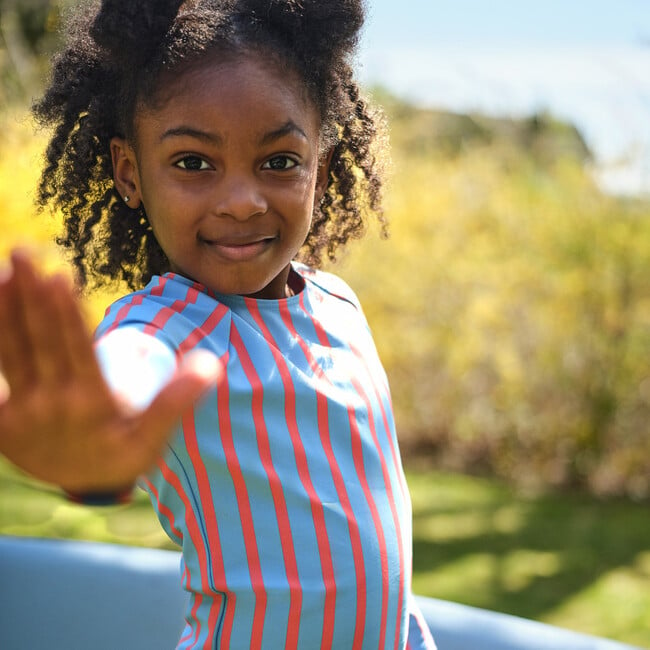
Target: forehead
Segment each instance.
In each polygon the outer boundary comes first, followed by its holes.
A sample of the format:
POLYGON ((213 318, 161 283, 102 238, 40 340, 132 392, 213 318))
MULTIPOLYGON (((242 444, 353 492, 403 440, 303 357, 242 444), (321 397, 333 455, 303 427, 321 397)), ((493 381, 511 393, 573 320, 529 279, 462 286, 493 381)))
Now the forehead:
POLYGON ((182 70, 164 75, 161 79, 156 93, 141 103, 136 115, 136 125, 140 126, 154 122, 194 119, 233 124, 240 123, 251 131, 264 130, 267 123, 292 121, 301 127, 317 134, 320 130, 320 118, 318 109, 310 97, 306 87, 296 72, 281 66, 271 58, 257 53, 227 57, 211 56, 182 70))

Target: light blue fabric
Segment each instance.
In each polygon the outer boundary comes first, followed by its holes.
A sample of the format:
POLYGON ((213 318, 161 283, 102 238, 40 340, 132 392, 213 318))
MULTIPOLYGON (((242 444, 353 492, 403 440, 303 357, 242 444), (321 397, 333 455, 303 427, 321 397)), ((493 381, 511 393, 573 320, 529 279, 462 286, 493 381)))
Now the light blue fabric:
MULTIPOLYGON (((179 586, 180 553, 175 552, 127 547, 87 542, 0 537, 0 648, 6 650, 171 650, 175 645, 182 627, 186 598, 179 586)), ((573 632, 531 621, 439 600, 417 597, 421 610, 434 634, 440 650, 632 650, 632 646, 573 632)))
MULTIPOLYGON (((284 300, 265 300, 235 295, 218 295, 188 279, 172 273, 154 277, 144 289, 124 297, 111 306, 97 331, 99 352, 105 343, 109 372, 112 358, 123 359, 122 340, 115 352, 110 340, 126 329, 126 357, 144 360, 145 374, 157 374, 145 360, 158 358, 141 339, 146 336, 180 359, 200 348, 223 361, 224 380, 183 417, 162 456, 143 481, 162 526, 182 548, 184 565, 183 585, 190 595, 184 632, 178 649, 212 646, 229 650, 332 647, 338 650, 362 643, 364 650, 391 649, 405 645, 410 618, 411 508, 400 459, 387 380, 365 318, 351 289, 337 277, 296 264, 291 277, 303 290, 284 300)), ((117 391, 134 380, 127 365, 111 383, 117 391)), ((433 644, 410 635, 412 649, 433 648, 433 644)))

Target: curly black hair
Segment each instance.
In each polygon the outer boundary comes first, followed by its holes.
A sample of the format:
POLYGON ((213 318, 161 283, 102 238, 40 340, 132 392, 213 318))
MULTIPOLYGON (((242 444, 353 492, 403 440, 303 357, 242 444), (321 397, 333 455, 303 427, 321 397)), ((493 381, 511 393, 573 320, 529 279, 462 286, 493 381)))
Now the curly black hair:
POLYGON ((67 44, 54 61, 51 80, 43 97, 33 105, 33 113, 39 124, 53 129, 38 190, 37 204, 60 209, 64 217, 64 232, 56 241, 70 251, 82 286, 124 281, 131 289, 141 288, 152 275, 166 272, 170 264, 156 241, 143 208, 137 214, 123 203, 114 186, 110 142, 114 135, 132 139, 137 108, 154 105, 164 79, 180 73, 211 51, 227 56, 253 52, 266 54, 297 72, 321 115, 323 150, 333 148, 326 194, 314 212, 311 229, 298 259, 316 267, 326 255, 331 260, 341 245, 363 233, 368 218, 376 218, 386 231, 381 203, 385 136, 382 114, 367 103, 353 77, 352 60, 364 18, 364 0, 146 0, 107 0, 89 2, 77 8, 67 24, 67 44))

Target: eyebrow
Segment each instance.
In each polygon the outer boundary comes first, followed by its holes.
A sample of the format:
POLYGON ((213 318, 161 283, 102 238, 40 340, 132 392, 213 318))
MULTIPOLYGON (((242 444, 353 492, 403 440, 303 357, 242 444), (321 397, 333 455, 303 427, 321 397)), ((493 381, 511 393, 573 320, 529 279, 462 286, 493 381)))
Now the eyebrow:
MULTIPOLYGON (((168 138, 175 137, 189 137, 212 144, 220 145, 223 144, 223 137, 218 134, 205 131, 186 125, 181 125, 166 130, 160 137, 161 142, 168 138)), ((288 135, 294 134, 303 139, 308 140, 306 133, 290 119, 287 122, 278 128, 264 134, 260 139, 260 145, 264 146, 269 144, 288 135)))
POLYGON ((196 128, 185 125, 181 125, 167 130, 159 137, 161 142, 166 139, 172 137, 189 137, 209 143, 218 145, 223 143, 223 139, 219 134, 207 132, 196 128))
POLYGON ((287 135, 296 135, 307 141, 308 139, 306 133, 292 121, 288 120, 287 122, 277 129, 275 129, 263 135, 259 142, 261 146, 267 145, 287 135))

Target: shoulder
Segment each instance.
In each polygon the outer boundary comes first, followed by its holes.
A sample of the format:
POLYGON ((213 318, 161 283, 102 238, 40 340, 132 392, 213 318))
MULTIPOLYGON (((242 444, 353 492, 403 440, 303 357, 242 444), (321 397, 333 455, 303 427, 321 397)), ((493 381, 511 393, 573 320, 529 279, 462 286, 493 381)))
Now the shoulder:
POLYGON ((361 312, 361 305, 358 298, 352 288, 340 277, 332 273, 319 270, 300 264, 295 264, 294 266, 297 272, 302 276, 306 283, 310 284, 319 290, 335 299, 341 300, 349 303, 361 312))
POLYGON ((227 326, 229 310, 202 286, 178 275, 169 273, 162 276, 155 276, 143 289, 124 296, 112 304, 107 310, 95 333, 95 338, 99 339, 119 328, 137 329, 148 335, 158 338, 174 350, 189 344, 191 335, 196 330, 205 326, 208 319, 210 332, 219 331, 219 325, 227 326))

